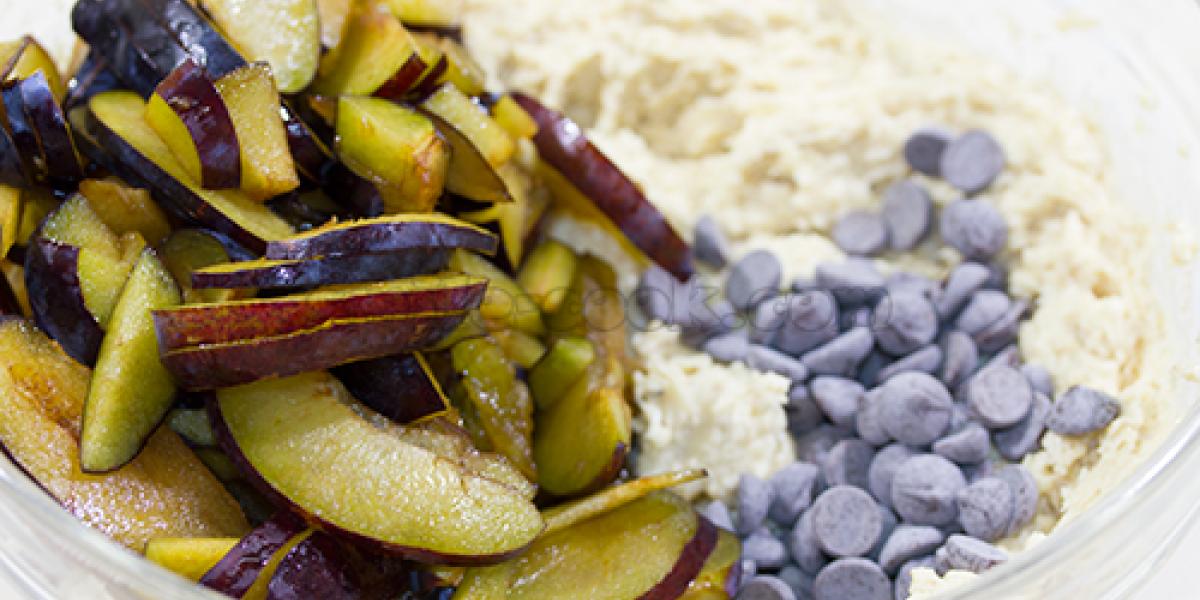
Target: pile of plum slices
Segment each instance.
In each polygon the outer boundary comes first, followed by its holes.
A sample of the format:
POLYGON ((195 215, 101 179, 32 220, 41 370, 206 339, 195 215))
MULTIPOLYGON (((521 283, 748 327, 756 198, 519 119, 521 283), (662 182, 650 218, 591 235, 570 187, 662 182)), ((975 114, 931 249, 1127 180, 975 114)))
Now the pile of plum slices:
POLYGON ((79 0, 71 19, 87 50, 66 81, 32 37, 0 47, 0 257, 0 443, 9 457, 64 508, 114 540, 205 586, 238 598, 369 598, 431 593, 466 598, 603 597, 626 598, 726 597, 739 576, 741 545, 734 534, 716 527, 668 488, 705 476, 703 470, 668 473, 619 482, 631 441, 625 315, 610 266, 543 237, 539 223, 555 212, 594 223, 638 257, 685 281, 692 273, 691 251, 635 186, 569 120, 525 95, 487 93, 480 70, 460 44, 456 14, 432 0, 79 0))

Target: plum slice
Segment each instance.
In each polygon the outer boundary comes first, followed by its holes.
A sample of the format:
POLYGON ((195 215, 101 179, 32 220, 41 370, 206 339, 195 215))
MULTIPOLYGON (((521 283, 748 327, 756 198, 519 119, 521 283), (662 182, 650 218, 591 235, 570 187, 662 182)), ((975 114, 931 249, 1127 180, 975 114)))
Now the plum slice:
POLYGON ((138 232, 147 242, 153 245, 165 240, 172 230, 166 216, 157 205, 146 190, 132 187, 115 178, 86 179, 79 184, 79 192, 84 196, 99 218, 115 233, 119 235, 134 231, 138 232))
POLYGON ((0 379, 0 424, 0 443, 8 454, 72 514, 125 546, 139 552, 150 539, 158 537, 241 537, 248 528, 240 508, 216 479, 212 477, 175 433, 165 427, 158 429, 135 460, 118 470, 104 475, 84 474, 79 466, 79 439, 83 408, 90 377, 89 370, 68 357, 57 345, 28 323, 16 319, 0 322, 0 370, 8 375, 0 379))
POLYGON ((694 272, 690 248, 634 183, 625 174, 591 143, 578 125, 568 117, 546 107, 530 96, 516 92, 513 97, 538 124, 538 132, 533 138, 543 160, 556 170, 589 199, 645 254, 681 281, 686 281, 694 272))
POLYGON ((182 63, 156 87, 146 106, 146 120, 164 142, 194 181, 199 182, 202 187, 212 189, 237 188, 241 181, 241 152, 232 117, 214 82, 202 68, 189 58, 182 63))
POLYGON ((233 289, 244 288, 281 289, 325 285, 383 281, 402 277, 433 273, 444 269, 449 261, 449 250, 422 248, 391 253, 339 256, 293 260, 281 260, 265 259, 213 265, 193 271, 191 283, 195 289, 211 289, 218 288, 233 289))
POLYGON ((63 100, 65 93, 65 89, 53 59, 41 44, 32 36, 26 35, 17 40, 0 44, 0 80, 18 80, 27 78, 40 71, 46 79, 53 98, 63 100))
POLYGON ((86 146, 94 158, 131 183, 147 187, 158 202, 178 218, 203 225, 229 236, 235 241, 251 250, 261 251, 268 240, 279 239, 292 234, 292 228, 268 208, 254 201, 238 190, 205 190, 189 180, 186 170, 174 157, 165 144, 143 119, 145 103, 133 92, 104 92, 93 97, 86 107, 77 108, 70 114, 77 134, 90 138, 91 144, 86 146))
POLYGON ((19 235, 22 218, 23 202, 22 189, 0 183, 0 257, 6 257, 9 251, 16 243, 19 235))
POLYGON ((484 257, 458 249, 452 256, 450 266, 453 270, 486 278, 490 282, 480 309, 480 314, 490 330, 499 330, 511 327, 532 335, 539 336, 546 332, 546 327, 537 306, 520 287, 517 282, 484 257))
POLYGON ((463 4, 462 0, 387 0, 392 12, 406 25, 448 28, 456 26, 460 23, 463 4))
POLYGON ((268 62, 281 93, 296 93, 307 87, 315 75, 320 54, 320 28, 316 0, 201 0, 200 5, 214 20, 221 30, 242 52, 248 60, 268 62))
POLYGON ((109 472, 131 461, 165 416, 175 396, 175 387, 170 375, 159 360, 152 311, 178 305, 181 301, 180 292, 169 273, 151 250, 143 250, 118 299, 100 349, 85 405, 81 440, 81 467, 88 472, 109 472))
POLYGON ((343 550, 332 536, 321 532, 315 532, 289 550, 279 563, 267 586, 267 600, 305 600, 318 597, 323 600, 356 600, 361 597, 360 583, 356 579, 343 550))
POLYGON ((170 538, 165 537, 152 539, 147 543, 144 554, 147 559, 187 579, 196 582, 230 551, 240 541, 236 538, 223 537, 215 538, 170 538))
POLYGON ((339 42, 322 60, 318 76, 311 87, 314 93, 332 98, 347 95, 365 96, 377 93, 383 97, 400 97, 411 88, 427 67, 417 55, 413 39, 396 18, 381 4, 373 0, 353 0, 339 42))
POLYGON ((546 522, 545 536, 571 527, 582 522, 613 510, 644 497, 650 493, 691 482, 706 477, 708 473, 703 469, 686 469, 678 471, 643 477, 622 483, 596 492, 586 497, 550 508, 543 511, 543 517, 546 522))
POLYGON ((234 70, 216 81, 215 86, 230 114, 240 149, 241 190, 256 200, 264 200, 298 188, 299 180, 289 147, 288 133, 280 116, 280 98, 268 65, 264 63, 252 63, 234 70))
POLYGON ((452 388, 452 396, 477 447, 502 454, 531 481, 537 482, 537 468, 533 460, 531 442, 533 427, 533 402, 525 383, 517 379, 514 368, 498 345, 487 337, 461 341, 451 349, 451 361, 459 379, 452 388))
POLYGON ((626 598, 665 599, 678 597, 697 574, 717 543, 717 528, 698 516, 686 501, 669 492, 658 491, 601 515, 539 538, 526 553, 502 565, 469 570, 455 598, 467 599, 504 597, 514 600, 541 598, 626 598))
POLYGON ((415 212, 431 212, 442 193, 450 158, 448 150, 431 121, 417 112, 383 99, 358 97, 342 97, 338 102, 337 129, 337 154, 350 170, 376 185, 382 197, 384 213, 415 212))
POLYGON ((481 202, 511 202, 511 194, 496 169, 509 160, 515 150, 515 144, 505 131, 452 84, 448 83, 437 88, 418 108, 432 119, 451 147, 451 158, 446 179, 447 191, 481 202))
POLYGON ((733 532, 717 527, 717 542, 712 552, 686 590, 679 598, 683 600, 710 600, 714 598, 732 598, 736 595, 741 577, 741 543, 733 532))
POLYGON ((308 526, 304 519, 288 511, 279 511, 236 542, 199 580, 200 584, 236 598, 243 597, 264 573, 274 556, 278 555, 282 559, 282 553, 290 541, 305 533, 308 526))
POLYGON ((586 374, 595 360, 596 354, 594 347, 588 339, 580 337, 563 337, 556 340, 541 360, 530 369, 528 379, 532 395, 539 409, 545 410, 551 407, 570 390, 572 386, 586 374))
MULTIPOLYGON (((43 163, 41 167, 48 181, 57 188, 69 189, 82 178, 82 167, 70 128, 45 71, 39 70, 12 85, 20 96, 26 124, 32 128, 43 163)), ((18 133, 14 121, 15 115, 10 111, 9 120, 14 136, 18 133)), ((7 108, 7 91, 5 102, 7 108)))
POLYGON ((201 345, 237 342, 310 329, 335 320, 378 318, 390 316, 436 316, 461 313, 479 304, 485 283, 481 278, 452 274, 408 278, 379 283, 329 287, 290 296, 190 305, 155 311, 154 316, 160 350, 166 351, 201 345))
POLYGON ((405 424, 445 413, 450 405, 449 401, 423 355, 419 352, 414 352, 347 364, 334 368, 332 372, 355 398, 378 413, 398 423, 405 424))
POLYGON ((528 113, 508 93, 495 97, 489 108, 492 118, 515 139, 531 139, 538 133, 538 125, 528 113))
POLYGON ((127 276, 144 242, 138 234, 119 239, 100 219, 83 196, 74 195, 47 217, 25 256, 25 277, 34 317, 39 326, 62 345, 71 356, 88 366, 95 361, 105 327, 127 276))
POLYGON ((400 214, 330 224, 269 243, 265 255, 269 259, 301 259, 328 256, 385 253, 425 248, 463 248, 487 254, 496 253, 497 239, 491 232, 471 224, 440 213, 400 214))
POLYGON ((428 446, 431 439, 422 428, 398 425, 354 401, 340 383, 326 373, 316 372, 217 391, 210 408, 218 438, 247 474, 279 502, 283 502, 320 523, 323 530, 391 554, 425 562, 463 565, 496 563, 520 552, 542 531, 543 523, 527 492, 514 487, 513 480, 522 480, 503 459, 476 454, 468 444, 450 452, 428 446))
POLYGON ((221 302, 238 299, 251 294, 252 290, 216 289, 199 289, 192 286, 192 276, 194 272, 208 266, 227 263, 234 258, 237 252, 232 252, 227 244, 214 233, 196 229, 180 229, 172 233, 161 246, 161 258, 181 289, 185 301, 190 304, 206 302, 221 302))
POLYGON ((491 332, 491 336, 509 360, 516 365, 527 370, 532 368, 547 352, 545 345, 536 337, 515 329, 508 329, 491 332))
POLYGON ((68 90, 63 103, 64 110, 68 110, 85 103, 93 96, 101 92, 114 90, 123 87, 122 82, 110 68, 108 60, 94 50, 90 50, 83 61, 76 70, 68 84, 68 90))

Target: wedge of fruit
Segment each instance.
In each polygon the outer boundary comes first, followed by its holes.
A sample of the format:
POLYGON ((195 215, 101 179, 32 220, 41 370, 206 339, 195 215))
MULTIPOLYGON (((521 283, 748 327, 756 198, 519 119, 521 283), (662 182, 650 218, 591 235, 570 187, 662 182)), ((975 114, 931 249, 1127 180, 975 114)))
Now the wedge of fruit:
POLYGON ((694 271, 689 247, 636 185, 591 143, 578 125, 565 116, 544 106, 532 97, 518 93, 513 97, 538 124, 538 133, 533 137, 541 157, 595 204, 638 248, 681 281, 689 279, 694 271))
POLYGON ((479 202, 508 202, 512 200, 510 192, 496 170, 512 156, 515 146, 507 133, 476 105, 467 98, 451 84, 444 84, 419 105, 419 109, 432 119, 452 149, 446 177, 446 190, 479 202))
POLYGON ((558 310, 566 296, 574 277, 577 264, 577 259, 573 251, 563 244, 554 240, 545 240, 532 250, 517 275, 518 283, 543 312, 549 314, 558 310))
POLYGON ((487 337, 462 341, 451 348, 451 360, 459 378, 452 394, 477 447, 503 455, 531 481, 537 482, 537 469, 533 460, 531 445, 533 425, 533 403, 525 383, 517 379, 513 367, 498 345, 487 337))
POLYGON ((244 289, 248 288, 277 289, 383 281, 402 277, 434 273, 445 269, 450 259, 450 251, 442 249, 416 249, 400 252, 327 257, 295 260, 278 260, 266 259, 217 264, 198 269, 191 274, 191 285, 197 289, 244 289))
POLYGON ((0 43, 0 80, 6 81, 24 79, 39 71, 45 76, 55 99, 62 100, 65 95, 65 87, 52 58, 44 47, 40 45, 34 37, 26 35, 15 41, 0 43))
POLYGON ((557 340, 549 349, 544 357, 531 368, 528 379, 531 393, 540 410, 547 410, 566 394, 575 384, 587 374, 596 357, 594 346, 588 339, 580 337, 565 337, 557 340))
POLYGON ((121 81, 109 67, 108 60, 94 51, 89 50, 83 61, 78 67, 70 80, 65 98, 63 102, 63 108, 68 111, 85 102, 96 94, 105 91, 109 91, 123 87, 121 81))
POLYGON ((230 551, 239 542, 237 538, 164 538, 153 538, 147 543, 144 554, 147 559, 187 579, 196 582, 230 551))
POLYGON ((165 144, 143 119, 144 103, 136 94, 129 92, 104 92, 93 97, 85 108, 74 109, 71 115, 77 132, 90 139, 90 144, 85 144, 91 156, 128 181, 144 183, 163 207, 180 219, 200 224, 227 235, 240 244, 253 251, 261 251, 269 240, 280 239, 293 233, 291 227, 267 208, 237 190, 204 190, 190 180, 185 169, 174 157, 165 144))
POLYGON ((515 139, 531 139, 538 133, 538 123, 508 94, 502 94, 491 104, 490 112, 493 119, 515 139))
POLYGON ((144 250, 133 268, 117 302, 99 353, 85 405, 81 441, 80 465, 86 472, 109 472, 131 461, 168 412, 176 391, 170 375, 159 360, 152 311, 177 306, 182 300, 180 292, 166 269, 151 250, 144 250))
POLYGON ((23 206, 21 188, 0 184, 0 257, 7 256, 10 248, 16 243, 20 232, 23 206))
POLYGON ((314 598, 325 600, 356 600, 362 597, 362 589, 346 558, 346 554, 333 537, 318 530, 291 548, 279 563, 267 585, 267 598, 271 600, 306 600, 314 598))
POLYGON ((440 454, 421 445, 412 433, 421 431, 397 425, 355 402, 336 380, 323 372, 304 375, 222 390, 211 407, 218 437, 239 464, 279 501, 292 505, 330 532, 416 560, 447 564, 479 564, 496 562, 523 550, 543 529, 542 519, 524 492, 509 486, 515 474, 503 459, 486 459, 466 448, 459 455, 440 454), (491 473, 496 469, 510 473, 501 480, 491 473))
POLYGON ((68 200, 46 219, 39 234, 26 254, 25 277, 34 316, 40 327, 61 344, 71 356, 86 364, 94 363, 103 333, 132 265, 144 244, 137 233, 125 238, 119 238, 101 221, 85 198, 76 194, 68 200))
POLYGON ((579 381, 568 393, 550 408, 537 414, 534 428, 533 455, 539 474, 539 482, 545 491, 556 496, 574 496, 588 493, 604 486, 616 478, 622 468, 631 444, 631 413, 620 390, 607 387, 588 392, 589 381, 585 378, 579 381))
POLYGON ((166 239, 171 232, 171 228, 166 216, 154 201, 146 190, 129 186, 115 178, 86 179, 79 183, 79 192, 85 197, 99 218, 118 236, 136 230, 150 245, 156 245, 166 239))
POLYGON ((240 537, 248 528, 239 507, 217 480, 213 478, 173 431, 160 427, 134 461, 113 473, 101 475, 84 474, 79 467, 79 441, 83 407, 90 376, 89 370, 69 358, 58 346, 23 320, 0 321, 0 373, 0 414, 0 446, 68 511, 87 524, 137 552, 151 539, 161 537, 240 537))
POLYGON ((161 246, 161 259, 181 289, 185 301, 190 304, 209 302, 221 302, 234 300, 253 294, 246 290, 222 289, 197 289, 192 286, 193 273, 206 267, 229 262, 238 253, 229 251, 232 244, 209 231, 196 229, 178 229, 161 246))
POLYGON ((352 171, 376 185, 382 197, 384 213, 413 212, 430 212, 441 195, 450 158, 448 150, 429 119, 412 110, 382 99, 361 97, 343 97, 339 100, 337 122, 337 154, 352 171))
POLYGON ((459 249, 453 255, 450 262, 450 268, 456 271, 486 278, 489 283, 486 295, 480 308, 480 313, 490 330, 498 330, 512 327, 534 336, 543 334, 546 330, 537 306, 524 292, 514 280, 485 258, 459 249))
POLYGON ((515 600, 541 598, 641 598, 664 599, 678 597, 697 574, 717 543, 717 529, 698 516, 686 501, 668 492, 658 491, 601 515, 539 538, 526 553, 500 566, 469 570, 455 596, 460 600, 504 597, 515 600))
POLYGON ((717 528, 717 542, 712 552, 704 563, 699 573, 679 598, 688 600, 721 600, 735 597, 741 580, 741 544, 735 534, 725 529, 717 528))
POLYGON ((694 481, 706 477, 708 473, 703 469, 688 469, 679 471, 644 477, 622 483, 599 491, 589 496, 544 510, 542 514, 547 526, 544 535, 549 535, 568 528, 616 509, 642 498, 649 494, 694 481))
POLYGON ((450 403, 424 356, 417 352, 346 364, 335 368, 332 372, 355 398, 378 413, 400 424, 405 424, 445 413, 450 407, 450 403))
POLYGON ((270 68, 266 63, 256 62, 234 70, 216 81, 215 85, 230 114, 239 144, 241 169, 241 190, 259 202, 293 190, 300 184, 288 142, 288 133, 280 116, 280 99, 270 68))
POLYGON ((213 189, 238 188, 242 179, 241 150, 232 117, 212 78, 195 62, 189 58, 178 66, 158 85, 146 104, 145 119, 167 146, 192 179, 204 188, 213 189))
POLYGON ((384 88, 388 88, 387 97, 399 96, 407 91, 425 69, 425 65, 417 58, 414 43, 410 35, 385 6, 374 0, 351 0, 339 43, 322 59, 317 77, 312 86, 313 93, 333 98, 345 95, 361 96, 370 95, 384 88))
POLYGON ((479 303, 486 283, 478 277, 452 274, 406 278, 378 283, 335 286, 289 296, 183 306, 154 312, 154 319, 161 350, 166 351, 201 345, 221 344, 280 335, 314 328, 331 321, 406 316, 433 316, 461 313, 479 303))
POLYGON ((265 571, 275 555, 281 560, 290 541, 294 540, 293 545, 301 541, 295 539, 307 532, 307 525, 303 519, 289 511, 280 511, 238 540, 198 581, 203 585, 236 598, 243 597, 256 581, 267 575, 265 571))
POLYGON ((317 10, 321 33, 321 45, 326 49, 332 49, 337 47, 341 39, 353 3, 352 0, 317 0, 317 10))
POLYGON ((440 27, 451 27, 456 25, 461 21, 462 5, 461 0, 438 1, 434 0, 389 0, 388 3, 393 13, 404 23, 417 26, 440 27))
POLYGON ((468 52, 462 44, 452 38, 444 36, 436 36, 436 42, 440 45, 447 62, 447 68, 441 78, 441 82, 451 83, 460 91, 468 97, 480 96, 484 91, 486 76, 482 68, 468 52))
POLYGON ((82 178, 82 167, 69 125, 45 72, 38 70, 23 79, 5 83, 1 92, 9 130, 16 149, 25 163, 25 172, 39 182, 43 181, 60 188, 69 189, 82 178))
POLYGON ((15 240, 16 244, 28 246, 47 215, 54 211, 62 203, 50 189, 39 187, 29 187, 21 190, 21 198, 20 223, 15 240))
POLYGON ((280 91, 284 93, 296 93, 307 87, 315 75, 320 54, 320 41, 321 31, 316 0, 201 0, 201 6, 214 20, 221 30, 248 60, 269 63, 280 91))
POLYGON ((492 332, 491 337, 501 349, 508 360, 523 369, 531 369, 545 354, 547 350, 544 344, 536 337, 515 329, 507 329, 492 332))
POLYGON ((22 152, 17 146, 7 128, 0 126, 0 183, 8 186, 21 187, 29 185, 34 181, 33 177, 22 158, 22 152))
POLYGON ((463 248, 487 254, 494 254, 498 243, 494 234, 482 228, 440 213, 424 214, 398 214, 330 224, 269 243, 264 256, 273 259, 306 259, 330 256, 389 253, 424 248, 463 248))
POLYGON ((420 33, 414 33, 413 38, 418 56, 426 67, 407 95, 413 99, 425 99, 434 92, 442 83, 442 78, 448 67, 448 60, 442 47, 435 35, 420 33))

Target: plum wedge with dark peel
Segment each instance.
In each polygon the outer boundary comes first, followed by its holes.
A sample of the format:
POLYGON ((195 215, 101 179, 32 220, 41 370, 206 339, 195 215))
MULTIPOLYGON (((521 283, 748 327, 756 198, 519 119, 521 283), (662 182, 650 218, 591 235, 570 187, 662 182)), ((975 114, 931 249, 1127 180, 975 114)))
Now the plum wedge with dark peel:
POLYGON ((478 277, 452 274, 406 278, 379 283, 337 286, 289 296, 190 305, 155 311, 154 318, 160 351, 171 351, 195 346, 239 342, 311 329, 331 321, 388 317, 453 315, 469 310, 480 302, 486 282, 478 277))
POLYGON ((178 305, 182 299, 178 287, 152 250, 143 251, 119 297, 99 352, 85 406, 81 440, 81 467, 88 472, 109 472, 131 461, 163 419, 172 404, 176 390, 170 375, 159 360, 152 311, 178 305))
POLYGON ((164 538, 152 538, 146 545, 144 552, 146 559, 196 583, 240 541, 236 538, 164 538))
POLYGON ((192 286, 192 273, 205 267, 225 263, 236 258, 248 258, 248 253, 226 238, 210 231, 195 229, 178 229, 167 238, 160 248, 162 260, 182 290, 184 300, 188 303, 221 302, 239 299, 251 295, 252 290, 223 288, 209 289, 199 289, 192 286))
POLYGON ((53 98, 61 100, 65 94, 64 86, 53 59, 45 49, 33 36, 26 35, 17 40, 0 43, 0 80, 26 79, 36 72, 41 71, 47 79, 53 98))
MULTIPOLYGON (((25 120, 35 134, 42 161, 42 168, 49 183, 56 187, 70 189, 83 177, 83 170, 70 127, 45 72, 40 70, 13 84, 20 95, 25 120)), ((14 116, 10 111, 9 116, 11 127, 14 116)), ((17 130, 13 127, 14 136, 17 130)), ((57 74, 51 75, 57 79, 57 74)))
POLYGON ((469 570, 454 598, 468 600, 502 597, 517 600, 539 598, 634 598, 664 600, 679 597, 701 570, 717 543, 717 528, 697 514, 686 501, 669 492, 658 491, 593 518, 539 538, 523 555, 501 565, 469 570))
POLYGON ((215 81, 215 86, 230 114, 240 151, 241 190, 257 202, 297 189, 300 183, 289 145, 289 132, 281 115, 281 100, 269 67, 266 63, 256 62, 238 68, 215 81))
POLYGON ((91 372, 67 356, 57 345, 26 321, 11 319, 0 321, 0 371, 6 374, 0 381, 0 444, 14 460, 68 511, 89 526, 100 531, 126 547, 140 552, 149 540, 158 537, 240 537, 249 529, 237 503, 171 429, 161 426, 135 460, 120 469, 103 475, 84 474, 79 465, 79 440, 83 408, 91 372))
POLYGON ((445 181, 447 191, 480 202, 511 202, 513 197, 496 169, 510 158, 516 146, 506 132, 451 84, 444 84, 417 108, 432 120, 451 148, 451 153, 445 181))
POLYGON ((280 91, 284 93, 297 93, 307 87, 315 75, 320 54, 320 27, 316 2, 312 0, 201 0, 200 5, 207 14, 212 17, 223 33, 252 61, 265 61, 269 63, 280 91))
POLYGON ((304 519, 286 510, 282 510, 244 536, 208 571, 199 580, 200 584, 235 598, 242 597, 261 576, 274 555, 280 552, 290 540, 305 531, 307 525, 304 519))
POLYGON ((683 600, 710 600, 716 598, 732 598, 736 596, 741 577, 741 545, 736 535, 728 530, 717 528, 717 543, 698 574, 679 598, 683 600))
POLYGON ((424 356, 417 352, 346 364, 335 368, 331 371, 355 398, 378 413, 400 424, 405 424, 444 413, 449 409, 450 403, 424 356))
POLYGON ((359 97, 343 97, 339 99, 336 126, 338 156, 350 170, 376 186, 382 198, 384 213, 417 212, 430 212, 442 194, 451 157, 446 144, 438 135, 433 123, 418 112, 384 99, 359 97))
POLYGON ((148 100, 145 118, 193 179, 206 189, 237 188, 241 181, 241 152, 233 120, 212 79, 202 68, 189 58, 160 83, 148 100))
POLYGON ((238 190, 205 190, 189 180, 186 170, 143 118, 146 103, 133 92, 104 92, 93 97, 86 107, 77 108, 70 114, 76 133, 91 143, 82 144, 92 157, 132 184, 146 187, 166 210, 182 220, 200 224, 231 237, 235 241, 253 251, 263 251, 267 241, 284 238, 293 233, 292 228, 268 208, 254 201, 238 190))
POLYGON ((533 403, 527 385, 517 377, 513 366, 498 345, 491 339, 486 337, 461 341, 451 349, 451 360, 458 379, 450 392, 477 447, 502 454, 531 481, 536 482, 538 477, 532 454, 531 441, 533 426, 533 403))
POLYGON ((294 260, 278 260, 266 259, 217 264, 199 269, 191 273, 191 285, 196 289, 280 289, 326 285, 384 281, 402 277, 434 273, 445 269, 451 259, 449 250, 424 248, 390 253, 339 256, 294 260))
POLYGON ((533 138, 543 160, 559 172, 586 196, 645 254, 681 281, 686 281, 694 272, 690 248, 634 183, 614 164, 590 142, 577 123, 527 95, 516 92, 513 97, 538 124, 538 132, 533 138))
POLYGON ((356 600, 361 598, 360 584, 356 579, 343 551, 332 536, 321 532, 315 532, 290 550, 279 563, 267 586, 267 600, 306 600, 316 598, 323 600, 356 600))
POLYGON ((407 92, 425 70, 426 66, 417 55, 413 38, 385 6, 373 0, 352 0, 339 43, 322 59, 317 78, 311 88, 314 93, 330 97, 349 95, 370 95, 374 93, 387 98, 398 98, 407 92))
POLYGON ((423 214, 398 214, 330 224, 268 243, 264 257, 274 259, 302 259, 346 255, 384 253, 423 248, 463 248, 490 255, 496 252, 498 241, 494 234, 480 227, 441 213, 423 214))
POLYGON ((543 521, 526 493, 508 482, 523 480, 502 458, 478 454, 468 444, 447 452, 445 446, 431 446, 420 428, 397 425, 353 400, 343 386, 328 374, 316 372, 217 391, 209 409, 219 441, 244 472, 274 499, 319 522, 322 529, 350 541, 395 555, 433 564, 467 565, 496 563, 523 551, 543 529, 543 521))

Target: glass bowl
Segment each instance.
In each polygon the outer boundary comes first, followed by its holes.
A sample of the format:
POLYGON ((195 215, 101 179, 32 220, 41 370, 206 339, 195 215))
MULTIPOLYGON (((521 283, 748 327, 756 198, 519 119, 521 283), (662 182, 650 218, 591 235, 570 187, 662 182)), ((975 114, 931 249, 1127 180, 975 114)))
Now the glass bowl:
MULTIPOLYGON (((1111 180, 1117 199, 1136 203, 1138 212, 1154 221, 1185 223, 1200 231, 1200 112, 1192 108, 1200 106, 1200 6, 1192 0, 1158 0, 1153 6, 1121 0, 1008 0, 1000 3, 977 0, 852 0, 879 12, 894 26, 953 40, 1002 62, 1031 78, 1052 82, 1066 100, 1085 111, 1103 130, 1113 171, 1111 180)), ((1176 427, 1136 471, 1085 514, 1003 566, 939 597, 945 599, 1126 598, 1160 563, 1200 510, 1200 421, 1196 383, 1185 381, 1173 401, 1179 416, 1176 427)), ((0 545, 0 575, 15 592, 30 598, 174 598, 222 598, 162 570, 75 521, 9 462, 0 460, 0 545)), ((1200 296, 1200 272, 1195 265, 1180 267, 1167 258, 1174 250, 1167 239, 1154 239, 1154 254, 1164 259, 1152 266, 1151 284, 1171 319, 1170 335, 1179 337, 1182 365, 1196 365, 1194 343, 1200 333, 1200 306, 1189 301, 1200 296)), ((58 1, 50 3, 55 10, 70 6, 58 1)), ((56 17, 67 22, 66 11, 56 17)))

